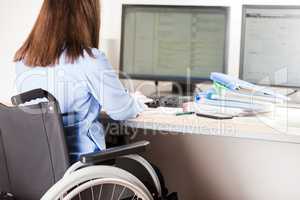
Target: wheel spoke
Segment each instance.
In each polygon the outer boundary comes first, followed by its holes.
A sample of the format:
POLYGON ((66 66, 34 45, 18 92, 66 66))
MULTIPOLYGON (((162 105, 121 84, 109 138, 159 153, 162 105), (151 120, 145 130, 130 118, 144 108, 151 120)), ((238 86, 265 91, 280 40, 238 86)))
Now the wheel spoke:
POLYGON ((122 191, 119 196, 117 200, 120 200, 126 189, 126 187, 123 187, 122 191))
POLYGON ((144 193, 141 193, 138 188, 131 185, 129 181, 127 184, 126 182, 121 180, 115 179, 110 180, 110 179, 95 179, 88 181, 86 181, 80 184, 76 184, 71 188, 66 189, 65 194, 67 195, 63 195, 63 192, 55 199, 60 200, 66 199, 73 200, 88 200, 86 199, 95 200, 137 200, 142 198, 144 200, 148 199, 144 193))
POLYGON ((92 196, 92 200, 96 200, 94 198, 94 191, 92 186, 91 188, 92 196))
POLYGON ((135 193, 132 199, 133 200, 135 200, 136 195, 135 193))
POLYGON ((103 186, 102 184, 99 190, 98 200, 102 199, 101 198, 103 186))
POLYGON ((111 200, 113 200, 114 195, 116 187, 116 185, 115 183, 113 189, 112 193, 111 200))

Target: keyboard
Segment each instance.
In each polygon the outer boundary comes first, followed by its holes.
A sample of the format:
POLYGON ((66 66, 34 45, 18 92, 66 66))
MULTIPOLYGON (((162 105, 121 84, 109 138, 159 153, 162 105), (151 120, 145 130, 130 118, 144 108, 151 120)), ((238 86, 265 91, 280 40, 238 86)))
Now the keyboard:
POLYGON ((171 107, 175 108, 182 107, 182 105, 183 103, 193 101, 193 97, 191 96, 179 96, 172 95, 168 96, 151 96, 147 98, 153 99, 153 102, 147 103, 146 104, 147 106, 151 108, 164 107, 171 107))

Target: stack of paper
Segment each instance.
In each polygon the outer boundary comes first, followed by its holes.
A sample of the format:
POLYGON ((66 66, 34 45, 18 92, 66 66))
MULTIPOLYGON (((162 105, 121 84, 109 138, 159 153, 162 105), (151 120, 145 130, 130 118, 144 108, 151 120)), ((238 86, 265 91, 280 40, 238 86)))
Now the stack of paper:
POLYGON ((212 95, 212 99, 217 100, 221 100, 238 101, 255 104, 253 103, 264 104, 271 104, 269 103, 276 104, 281 104, 285 102, 283 99, 279 98, 277 98, 274 96, 258 94, 254 92, 248 92, 243 90, 233 91, 227 90, 222 96, 220 95, 212 95))
POLYGON ((237 101, 231 101, 225 100, 227 101, 219 100, 210 100, 206 99, 196 103, 194 102, 189 102, 191 103, 185 105, 185 111, 192 112, 210 114, 212 115, 217 114, 225 114, 230 115, 235 117, 240 116, 251 116, 259 114, 271 112, 274 108, 274 104, 266 104, 248 103, 237 101))

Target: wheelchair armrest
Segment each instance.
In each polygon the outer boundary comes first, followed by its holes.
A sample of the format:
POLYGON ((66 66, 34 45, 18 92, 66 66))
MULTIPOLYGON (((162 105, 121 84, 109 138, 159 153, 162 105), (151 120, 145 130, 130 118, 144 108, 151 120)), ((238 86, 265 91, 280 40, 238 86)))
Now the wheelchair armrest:
POLYGON ((141 153, 146 151, 146 147, 150 144, 148 141, 143 141, 134 143, 126 145, 125 145, 118 147, 111 148, 101 152, 92 153, 80 156, 80 160, 82 163, 89 164, 99 163, 111 160, 113 160, 118 157, 121 156, 132 154, 134 154, 141 153))
POLYGON ((47 98, 49 101, 53 102, 57 102, 56 98, 53 95, 46 91, 42 89, 35 89, 30 91, 29 91, 12 97, 11 100, 12 104, 16 106, 23 104, 32 100, 43 98, 47 98))

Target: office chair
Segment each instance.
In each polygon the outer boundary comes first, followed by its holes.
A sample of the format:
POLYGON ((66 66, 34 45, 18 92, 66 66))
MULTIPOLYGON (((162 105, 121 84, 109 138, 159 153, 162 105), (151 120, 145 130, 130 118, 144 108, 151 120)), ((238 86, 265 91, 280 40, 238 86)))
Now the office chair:
POLYGON ((142 157, 136 154, 144 152, 149 143, 145 141, 114 148, 101 152, 82 155, 79 162, 69 166, 68 153, 59 105, 54 96, 47 92, 41 89, 37 89, 12 97, 13 108, 0 104, 0 192, 7 194, 6 198, 13 195, 12 199, 23 200, 34 200, 38 199, 47 200, 63 200, 74 199, 79 200, 100 199, 121 200, 134 199, 139 200, 177 199, 174 194, 168 195, 162 179, 158 171, 148 162, 142 157), (32 105, 25 105, 26 102, 46 97, 47 101, 32 105))

